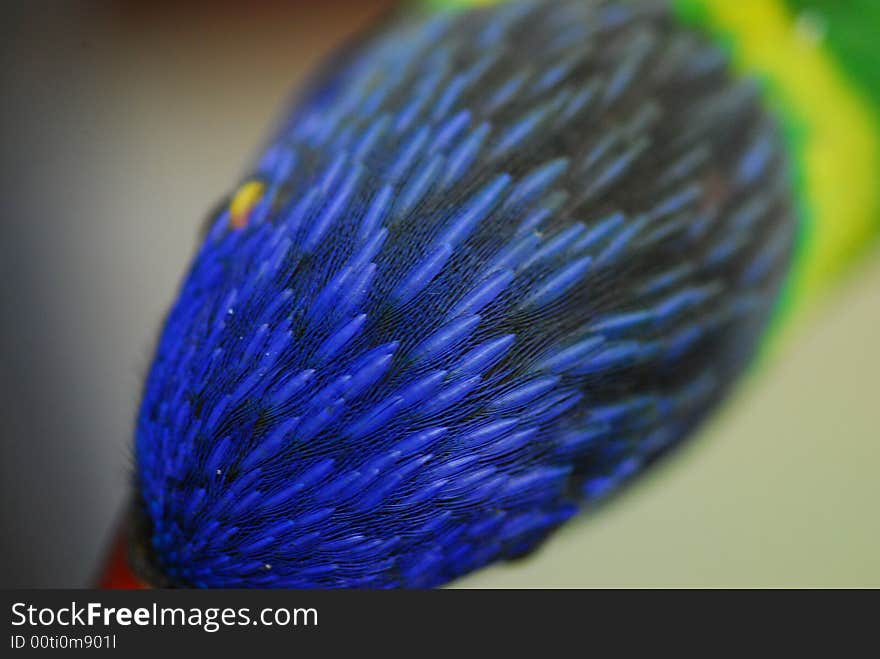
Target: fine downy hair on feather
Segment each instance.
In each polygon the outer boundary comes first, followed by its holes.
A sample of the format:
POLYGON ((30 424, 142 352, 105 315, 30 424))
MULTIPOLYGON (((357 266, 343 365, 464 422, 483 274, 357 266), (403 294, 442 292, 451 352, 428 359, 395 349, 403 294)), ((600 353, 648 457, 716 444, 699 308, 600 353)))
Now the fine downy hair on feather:
POLYGON ((244 212, 234 202, 214 217, 163 331, 145 389, 136 436, 136 488, 142 547, 165 584, 204 587, 426 587, 438 585, 494 561, 526 553, 576 512, 605 498, 683 438, 728 389, 756 349, 786 271, 796 226, 783 151, 775 124, 762 110, 755 85, 730 78, 723 55, 653 4, 573 0, 511 3, 477 11, 392 19, 328 67, 289 116, 247 180, 258 191, 244 212))

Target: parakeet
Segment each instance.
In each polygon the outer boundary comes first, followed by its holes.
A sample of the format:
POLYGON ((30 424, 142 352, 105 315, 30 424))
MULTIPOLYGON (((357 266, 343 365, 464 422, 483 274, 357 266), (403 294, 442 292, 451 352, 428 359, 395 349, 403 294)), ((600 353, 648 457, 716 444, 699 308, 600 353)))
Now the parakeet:
MULTIPOLYGON (((315 75, 249 173, 213 216, 160 336, 136 424, 134 488, 124 562, 141 584, 181 587, 436 587, 495 561, 526 555, 574 515, 590 511, 679 444, 722 400, 765 342, 769 329, 805 305, 880 228, 878 89, 876 69, 855 67, 857 40, 835 30, 847 13, 806 0, 686 1, 570 0, 490 2, 435 0, 412 4, 351 44, 315 75)), ((879 11, 854 1, 873 21, 879 11)))

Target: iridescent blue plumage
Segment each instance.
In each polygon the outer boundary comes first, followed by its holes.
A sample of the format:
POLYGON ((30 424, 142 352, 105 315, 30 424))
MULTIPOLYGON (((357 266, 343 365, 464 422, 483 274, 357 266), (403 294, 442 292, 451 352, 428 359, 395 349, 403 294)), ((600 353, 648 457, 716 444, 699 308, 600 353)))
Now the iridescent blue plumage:
POLYGON ((265 188, 243 224, 221 211, 213 220, 166 324, 145 389, 136 442, 138 507, 148 561, 164 583, 198 586, 379 587, 438 585, 495 560, 524 554, 583 506, 603 499, 683 437, 719 399, 747 362, 772 308, 794 235, 787 181, 773 125, 759 109, 753 87, 730 80, 716 51, 675 25, 663 11, 624 2, 525 2, 431 19, 400 17, 357 45, 320 75, 248 177, 265 188))

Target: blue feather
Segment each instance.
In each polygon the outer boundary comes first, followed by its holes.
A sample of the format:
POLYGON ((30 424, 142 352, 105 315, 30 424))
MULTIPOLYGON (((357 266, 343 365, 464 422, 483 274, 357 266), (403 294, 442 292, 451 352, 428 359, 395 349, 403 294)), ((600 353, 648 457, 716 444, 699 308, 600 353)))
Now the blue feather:
POLYGON ((514 1, 494 7, 421 19, 410 14, 392 19, 319 74, 267 147, 250 177, 264 190, 244 218, 224 208, 214 216, 164 327, 144 390, 135 439, 138 542, 156 584, 205 587, 434 587, 490 563, 530 551, 581 508, 609 497, 688 435, 722 398, 746 366, 773 309, 788 263, 796 229, 781 140, 751 86, 726 75, 723 57, 653 4, 617 0, 514 1))

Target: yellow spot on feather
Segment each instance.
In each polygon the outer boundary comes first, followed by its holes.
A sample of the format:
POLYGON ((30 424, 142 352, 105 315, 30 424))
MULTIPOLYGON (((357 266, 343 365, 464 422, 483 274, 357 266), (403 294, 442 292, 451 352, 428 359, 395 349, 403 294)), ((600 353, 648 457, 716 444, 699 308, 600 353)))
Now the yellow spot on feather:
POLYGON ((241 186, 234 195, 229 207, 230 215, 230 226, 236 229, 241 229, 247 226, 251 212, 256 204, 260 201, 265 191, 265 187, 264 183, 257 181, 249 181, 241 186))

